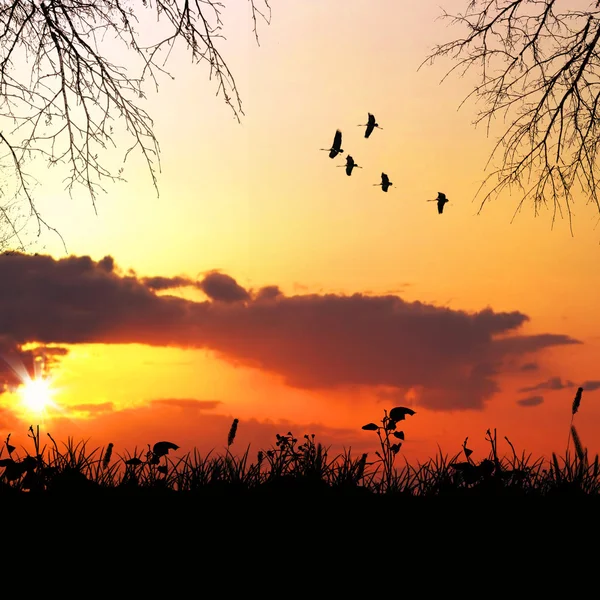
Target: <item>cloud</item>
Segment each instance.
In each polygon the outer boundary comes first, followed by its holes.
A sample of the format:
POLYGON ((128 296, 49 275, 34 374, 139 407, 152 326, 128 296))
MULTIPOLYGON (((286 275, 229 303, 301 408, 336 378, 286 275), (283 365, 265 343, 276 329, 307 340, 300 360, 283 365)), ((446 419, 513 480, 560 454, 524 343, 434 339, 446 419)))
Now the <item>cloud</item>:
POLYGON ((418 405, 435 410, 481 409, 499 389, 498 380, 506 366, 536 359, 546 348, 582 343, 561 334, 518 335, 519 330, 530 317, 520 312, 496 312, 489 307, 474 313, 415 301, 409 302, 392 295, 379 296, 327 294, 283 295, 277 286, 267 286, 254 297, 228 275, 210 271, 198 285, 210 300, 194 301, 172 296, 159 296, 134 274, 118 273, 110 256, 96 263, 89 257, 70 257, 56 260, 49 256, 16 255, 0 257, 0 281, 10 281, 9 293, 0 295, 0 331, 5 332, 16 350, 29 341, 46 344, 127 343, 210 349, 223 359, 277 375, 289 386, 314 390, 354 387, 383 387, 405 393, 412 389, 418 405))
MULTIPOLYGON (((47 431, 60 443, 66 441, 70 435, 77 442, 81 439, 90 440, 89 448, 105 446, 111 441, 115 446, 115 455, 125 456, 125 451, 133 452, 135 448, 145 450, 148 445, 165 439, 180 446, 179 451, 172 453, 174 457, 181 457, 195 448, 205 457, 212 449, 215 455, 223 455, 227 444, 227 436, 235 415, 219 414, 201 410, 195 411, 184 410, 171 403, 153 402, 146 406, 103 412, 91 419, 71 415, 67 418, 55 415, 40 428, 45 439, 47 431)), ((328 458, 332 459, 346 448, 352 448, 352 456, 358 458, 361 452, 376 449, 375 436, 360 429, 361 423, 354 429, 335 428, 316 423, 301 423, 284 420, 275 421, 252 419, 240 419, 235 440, 230 451, 240 456, 250 447, 249 460, 255 461, 259 449, 267 450, 275 446, 277 434, 285 434, 290 430, 302 443, 304 434, 316 434, 315 441, 332 447, 328 458)), ((21 444, 31 452, 31 441, 26 437, 29 423, 18 419, 0 408, 0 430, 12 432, 11 442, 20 449, 21 444), (11 420, 3 422, 5 416, 11 420)))
POLYGON ((535 362, 528 362, 522 365, 521 364, 520 370, 523 371, 534 371, 539 369, 539 365, 535 362))
POLYGON ((283 294, 279 287, 275 285, 266 286, 259 289, 255 296, 255 300, 270 300, 278 297, 283 295, 283 294))
POLYGON ((105 402, 103 403, 88 403, 72 405, 68 406, 68 410, 71 412, 82 412, 95 415, 108 412, 112 412, 114 409, 114 404, 111 402, 105 402))
POLYGON ((248 291, 237 283, 235 279, 228 275, 213 271, 207 274, 202 281, 197 284, 197 287, 203 291, 210 299, 223 302, 230 303, 240 302, 251 299, 248 291))
POLYGON ((538 395, 534 395, 523 399, 517 400, 517 404, 524 407, 533 407, 542 404, 544 400, 543 396, 538 395))
POLYGON ((191 286, 195 284, 191 279, 179 276, 173 277, 168 277, 156 276, 154 277, 146 277, 141 280, 147 287, 153 290, 162 290, 182 287, 191 286))
POLYGON ((585 391, 590 392, 588 391, 593 391, 599 389, 600 389, 600 380, 585 380, 581 385, 585 391))
POLYGON ((223 402, 216 400, 202 400, 178 398, 162 398, 158 399, 154 399, 150 401, 151 403, 176 407, 186 410, 211 410, 216 408, 223 402))
POLYGON ((553 377, 545 381, 530 387, 525 387, 518 390, 521 392, 528 392, 540 390, 561 390, 567 388, 574 387, 575 385, 572 381, 568 380, 566 382, 562 382, 561 378, 557 376, 558 377, 553 377))

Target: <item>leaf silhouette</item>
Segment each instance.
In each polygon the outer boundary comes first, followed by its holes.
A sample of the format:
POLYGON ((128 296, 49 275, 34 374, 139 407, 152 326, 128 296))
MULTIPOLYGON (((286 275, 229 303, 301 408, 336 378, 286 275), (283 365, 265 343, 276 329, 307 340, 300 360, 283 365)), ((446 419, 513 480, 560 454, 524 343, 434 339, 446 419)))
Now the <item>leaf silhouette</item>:
POLYGON ((6 459, 0 459, 0 467, 9 467, 15 464, 15 461, 12 459, 8 458, 6 459))
POLYGON ((471 455, 473 451, 472 450, 465 447, 464 446, 464 451, 465 455, 467 458, 471 455))
POLYGON ((393 433, 394 437, 398 438, 399 439, 403 440, 405 439, 404 432, 402 431, 398 431, 400 432, 395 432, 393 433))
POLYGON ((13 463, 6 466, 4 473, 4 475, 8 481, 13 481, 19 479, 28 469, 24 468, 22 463, 18 463, 13 461, 13 463))
POLYGON ((495 466, 494 462, 489 459, 483 459, 477 468, 479 473, 481 477, 487 478, 491 476, 494 472, 495 466))
POLYGON ((361 428, 364 430, 371 431, 375 431, 379 430, 379 426, 374 423, 368 423, 361 428))
POLYGON ((21 462, 22 467, 23 471, 29 471, 34 470, 37 466, 38 462, 36 458, 32 456, 26 456, 21 462))
POLYGON ((393 453, 394 455, 398 453, 400 449, 401 445, 400 443, 396 443, 391 446, 390 449, 393 453))
POLYGON ((463 462, 459 463, 456 463, 449 465, 456 470, 460 472, 466 484, 470 484, 475 483, 480 477, 480 473, 478 467, 468 462, 463 462))
POLYGON ((405 420, 405 416, 407 415, 411 416, 415 414, 415 411, 409 408, 403 407, 396 407, 390 410, 389 416, 392 420, 397 421, 405 420))
POLYGON ((390 419, 386 425, 385 429, 387 430, 385 431, 392 431, 396 429, 396 423, 395 421, 390 419))
POLYGON ((134 458, 131 458, 126 461, 125 462, 126 465, 135 466, 142 464, 142 460, 137 457, 132 457, 134 458))
POLYGON ((166 475, 168 470, 167 466, 164 466, 164 465, 157 468, 157 471, 166 475))
POLYGON ((169 450, 178 450, 179 446, 173 443, 165 441, 155 443, 152 451, 155 455, 160 457, 168 454, 169 450))
POLYGON ((469 470, 473 468, 472 464, 468 462, 462 462, 458 463, 455 463, 448 465, 453 468, 455 468, 454 469, 462 472, 463 471, 469 470))

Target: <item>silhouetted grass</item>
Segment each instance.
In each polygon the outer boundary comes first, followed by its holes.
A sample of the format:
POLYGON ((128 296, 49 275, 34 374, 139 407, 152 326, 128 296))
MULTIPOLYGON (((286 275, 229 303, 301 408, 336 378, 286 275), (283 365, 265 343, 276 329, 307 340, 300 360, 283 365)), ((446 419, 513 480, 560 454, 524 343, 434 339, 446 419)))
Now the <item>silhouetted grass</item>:
POLYGON ((573 439, 575 454, 567 450, 563 458, 554 453, 549 461, 517 453, 509 439, 505 438, 513 453, 499 457, 496 432, 488 430, 485 436, 490 448, 489 455, 476 462, 465 438, 461 451, 452 456, 440 452, 424 463, 396 465, 405 436, 398 425, 415 411, 402 407, 396 407, 384 413, 381 425, 370 422, 361 428, 376 433, 380 446, 371 462, 367 453, 354 458, 349 449, 335 456, 312 435, 307 434, 300 440, 289 431, 285 434, 277 434, 275 444, 269 449, 260 449, 252 459, 249 447, 239 455, 231 453, 240 420, 235 419, 228 434, 225 455, 216 455, 212 450, 204 456, 195 449, 178 458, 173 455, 180 448, 172 442, 158 441, 145 452, 137 449, 115 457, 114 446, 90 449, 86 440, 75 443, 72 438, 59 445, 49 433, 47 443, 43 445, 38 428, 30 427, 28 433, 32 452, 17 450, 8 437, 0 449, 0 494, 49 494, 78 493, 105 494, 134 493, 198 495, 208 497, 255 495, 266 497, 317 495, 321 496, 440 498, 491 497, 520 498, 600 496, 600 471, 598 454, 590 461, 571 419, 569 440, 573 439))

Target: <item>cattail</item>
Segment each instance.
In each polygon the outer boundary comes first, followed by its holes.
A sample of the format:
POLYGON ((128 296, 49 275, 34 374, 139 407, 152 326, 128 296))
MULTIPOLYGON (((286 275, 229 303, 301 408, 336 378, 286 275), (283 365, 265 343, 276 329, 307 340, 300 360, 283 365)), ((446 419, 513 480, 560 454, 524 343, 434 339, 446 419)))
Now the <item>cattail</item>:
POLYGON ((238 418, 234 419, 229 432, 228 437, 227 443, 228 447, 232 445, 235 439, 236 434, 239 420, 238 418))
POLYGON ((579 387, 573 402, 572 409, 572 415, 575 415, 578 411, 580 405, 583 389, 582 387, 579 387))
POLYGON ((575 448, 576 453, 580 461, 583 461, 585 454, 579 437, 575 426, 571 426, 571 432, 575 448))
POLYGON ((103 462, 102 465, 104 469, 107 469, 109 465, 112 455, 113 447, 113 443, 109 443, 103 458, 103 462))
POLYGON ((367 453, 363 453, 358 463, 357 468, 358 466, 356 475, 357 481, 363 478, 366 465, 367 457, 367 453))

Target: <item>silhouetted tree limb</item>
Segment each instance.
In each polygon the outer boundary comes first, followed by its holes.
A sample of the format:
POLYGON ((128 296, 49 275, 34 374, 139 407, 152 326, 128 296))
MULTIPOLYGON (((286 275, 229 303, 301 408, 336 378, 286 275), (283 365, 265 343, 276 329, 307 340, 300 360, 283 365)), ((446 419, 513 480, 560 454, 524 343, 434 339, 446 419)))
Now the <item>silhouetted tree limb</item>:
MULTIPOLYGON (((140 151, 147 164, 158 193, 156 174, 160 167, 158 142, 154 134, 152 118, 139 104, 145 97, 142 85, 150 80, 158 88, 158 77, 169 74, 164 68, 177 41, 186 47, 194 63, 205 62, 210 67, 209 80, 215 79, 217 91, 231 108, 238 121, 243 114, 241 101, 234 77, 215 43, 221 37, 223 4, 211 0, 23 0, 0 1, 0 168, 15 179, 15 196, 26 203, 30 215, 37 220, 39 235, 42 226, 48 227, 35 207, 33 192, 34 181, 25 163, 40 157, 48 166, 67 165, 66 190, 71 194, 75 186, 81 185, 88 191, 95 210, 97 194, 105 180, 122 180, 123 169, 113 170, 106 165, 104 150, 118 147, 113 138, 125 132, 132 144, 124 151, 124 161, 132 150, 140 151), (134 73, 108 59, 110 55, 122 57, 119 62, 138 60, 138 71, 134 73), (140 25, 141 19, 155 18, 151 27, 140 25), (145 33, 146 42, 140 41, 140 31, 145 33)), ((269 0, 247 0, 257 42, 259 18, 270 23, 269 0)), ((0 217, 6 218, 18 240, 17 228, 8 215, 0 209, 0 217)))
POLYGON ((571 226, 573 193, 577 188, 600 210, 597 186, 599 182, 598 153, 600 146, 600 47, 600 2, 561 0, 470 0, 464 13, 453 15, 444 12, 441 18, 448 18, 465 31, 464 37, 436 46, 423 64, 432 62, 441 57, 449 57, 456 63, 446 75, 476 71, 481 80, 463 102, 474 96, 484 102, 475 123, 486 121, 488 130, 494 118, 502 116, 508 125, 493 150, 490 161, 499 156, 502 164, 487 176, 478 192, 482 197, 479 211, 491 197, 516 185, 520 190, 521 199, 514 214, 528 201, 532 201, 536 216, 541 204, 553 203, 553 220, 565 209, 571 226), (497 180, 490 192, 483 193, 485 186, 493 179, 497 180))

